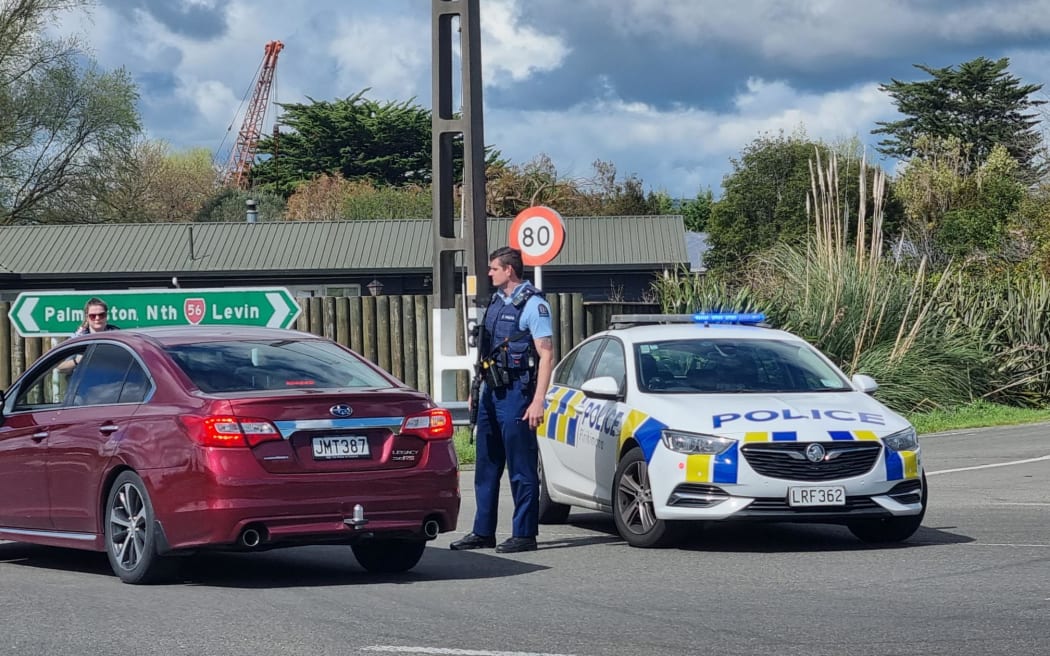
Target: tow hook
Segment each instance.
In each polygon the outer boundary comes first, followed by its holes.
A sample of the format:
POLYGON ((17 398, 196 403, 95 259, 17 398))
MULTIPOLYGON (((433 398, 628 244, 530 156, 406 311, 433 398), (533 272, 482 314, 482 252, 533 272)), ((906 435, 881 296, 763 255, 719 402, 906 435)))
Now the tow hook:
POLYGON ((353 528, 358 529, 366 525, 369 520, 364 517, 364 510, 362 505, 356 504, 353 510, 353 517, 343 519, 344 524, 353 528))

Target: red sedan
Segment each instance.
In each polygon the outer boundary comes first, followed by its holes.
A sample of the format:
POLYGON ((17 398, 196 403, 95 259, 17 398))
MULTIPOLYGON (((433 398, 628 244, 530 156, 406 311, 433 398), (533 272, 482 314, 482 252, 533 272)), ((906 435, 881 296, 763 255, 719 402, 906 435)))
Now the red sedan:
POLYGON ((175 556, 205 549, 260 550, 294 545, 348 543, 359 563, 370 572, 401 572, 417 565, 427 541, 456 527, 460 501, 451 416, 425 394, 408 387, 353 352, 329 340, 301 332, 239 327, 183 327, 111 331, 68 340, 42 357, 0 397, 0 539, 107 552, 113 571, 126 583, 143 583, 171 576, 175 556))

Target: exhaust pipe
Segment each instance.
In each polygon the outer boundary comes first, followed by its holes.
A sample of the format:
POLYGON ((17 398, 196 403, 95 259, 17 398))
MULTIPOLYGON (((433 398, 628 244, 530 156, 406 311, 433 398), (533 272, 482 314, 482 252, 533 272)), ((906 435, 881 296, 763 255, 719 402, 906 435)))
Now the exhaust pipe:
POLYGON ((427 539, 433 539, 437 537, 440 529, 440 524, 435 520, 431 519, 424 522, 423 531, 427 539))
POLYGON ((253 548, 259 545, 262 541, 262 537, 258 529, 249 527, 243 531, 239 539, 241 545, 248 548, 253 548))

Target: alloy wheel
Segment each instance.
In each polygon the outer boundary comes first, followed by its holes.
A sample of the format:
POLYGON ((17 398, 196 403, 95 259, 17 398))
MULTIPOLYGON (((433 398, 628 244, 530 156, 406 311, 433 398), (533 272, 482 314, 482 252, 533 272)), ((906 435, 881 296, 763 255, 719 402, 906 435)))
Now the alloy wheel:
POLYGON ((114 497, 109 513, 110 537, 109 547, 114 558, 121 568, 128 570, 134 569, 142 558, 146 547, 147 529, 147 512, 141 493, 133 483, 125 482, 114 497))
POLYGON ((618 508, 623 524, 631 531, 638 534, 646 534, 653 530, 657 520, 654 512, 647 470, 644 461, 637 461, 630 464, 624 472, 619 481, 618 508))

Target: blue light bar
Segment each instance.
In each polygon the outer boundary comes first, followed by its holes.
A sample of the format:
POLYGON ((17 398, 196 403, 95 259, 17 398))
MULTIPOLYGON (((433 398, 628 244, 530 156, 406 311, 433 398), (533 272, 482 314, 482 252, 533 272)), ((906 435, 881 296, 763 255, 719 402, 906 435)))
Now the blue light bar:
POLYGON ((764 313, 697 313, 692 316, 695 323, 713 324, 756 324, 764 322, 766 318, 764 313))

